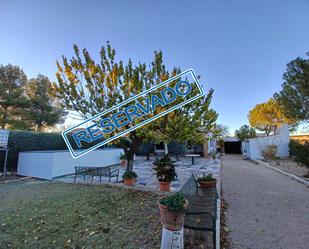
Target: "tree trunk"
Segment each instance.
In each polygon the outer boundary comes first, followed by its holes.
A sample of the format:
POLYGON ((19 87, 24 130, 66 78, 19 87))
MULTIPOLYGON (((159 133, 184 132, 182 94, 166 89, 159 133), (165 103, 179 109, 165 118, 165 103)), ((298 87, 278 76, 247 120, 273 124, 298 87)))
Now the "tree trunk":
POLYGON ((133 157, 129 159, 127 159, 127 171, 133 171, 134 156, 133 154, 133 157))
POLYGON ((39 123, 38 125, 37 123, 37 131, 42 131, 43 129, 43 124, 39 123))
POLYGON ((146 160, 150 160, 150 153, 147 153, 146 158, 146 160))
POLYGON ((164 154, 167 155, 168 153, 168 146, 166 142, 164 142, 164 154))
POLYGON ((129 171, 133 171, 134 157, 134 156, 137 151, 143 140, 142 138, 136 136, 135 132, 131 133, 131 141, 129 148, 125 148, 125 153, 127 157, 127 170, 129 171))

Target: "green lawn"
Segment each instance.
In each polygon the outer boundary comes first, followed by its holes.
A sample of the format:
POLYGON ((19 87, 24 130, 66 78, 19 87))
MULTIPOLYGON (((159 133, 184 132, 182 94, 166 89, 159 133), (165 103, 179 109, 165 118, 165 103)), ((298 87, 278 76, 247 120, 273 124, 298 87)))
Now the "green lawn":
POLYGON ((29 183, 0 184, 0 248, 97 248, 136 249, 145 248, 154 249, 160 247, 161 226, 156 202, 159 197, 154 194, 127 190, 113 187, 63 184, 59 183, 39 182, 29 183))

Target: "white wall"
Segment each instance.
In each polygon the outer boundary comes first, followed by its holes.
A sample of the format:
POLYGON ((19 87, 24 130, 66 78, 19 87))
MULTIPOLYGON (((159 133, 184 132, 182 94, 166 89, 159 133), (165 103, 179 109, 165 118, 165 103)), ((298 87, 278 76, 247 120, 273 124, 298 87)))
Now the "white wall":
POLYGON ((74 173, 75 171, 74 166, 84 166, 101 167, 108 166, 120 163, 119 155, 123 153, 123 149, 100 149, 88 153, 85 155, 76 159, 72 157, 69 151, 44 151, 22 152, 19 153, 18 167, 17 171, 18 175, 30 176, 49 180, 55 177, 74 173))
POLYGON ((279 129, 277 134, 275 135, 269 136, 250 139, 246 140, 248 141, 243 142, 243 147, 247 151, 242 153, 245 155, 253 159, 263 159, 262 153, 263 149, 264 151, 268 145, 272 145, 273 144, 278 146, 278 150, 277 155, 279 157, 288 157, 289 155, 289 147, 288 147, 290 140, 288 126, 284 126, 279 129))

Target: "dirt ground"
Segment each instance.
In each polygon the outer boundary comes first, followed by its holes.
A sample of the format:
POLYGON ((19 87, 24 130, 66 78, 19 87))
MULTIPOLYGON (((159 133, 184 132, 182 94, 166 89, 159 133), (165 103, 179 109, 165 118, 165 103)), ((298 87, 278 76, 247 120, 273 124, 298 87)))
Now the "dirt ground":
POLYGON ((239 156, 232 156, 230 155, 223 158, 222 167, 222 183, 223 197, 228 204, 228 208, 226 218, 226 227, 229 229, 230 245, 229 249, 308 249, 309 221, 309 194, 308 187, 303 184, 293 180, 286 176, 269 168, 244 160, 239 156))
POLYGON ((290 159, 278 159, 280 160, 276 160, 268 162, 270 165, 282 170, 283 170, 296 175, 300 177, 307 178, 309 177, 308 173, 309 171, 309 170, 307 167, 298 165, 298 164, 290 159), (306 177, 303 176, 307 175, 306 176, 306 177))

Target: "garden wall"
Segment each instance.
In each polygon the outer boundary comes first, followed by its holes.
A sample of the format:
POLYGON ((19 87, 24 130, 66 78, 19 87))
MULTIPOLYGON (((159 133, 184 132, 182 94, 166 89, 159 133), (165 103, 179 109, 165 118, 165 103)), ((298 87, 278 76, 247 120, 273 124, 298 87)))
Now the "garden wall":
POLYGON ((60 176, 71 174, 75 172, 75 166, 80 166, 103 167, 118 164, 120 163, 120 154, 123 153, 123 149, 111 148, 110 149, 106 148, 107 149, 98 149, 82 156, 76 159, 73 158, 68 150, 64 151, 60 150, 52 151, 44 151, 22 152, 19 153, 18 169, 17 173, 19 175, 35 177, 49 180, 54 178, 60 176))
POLYGON ((282 126, 276 135, 262 137, 249 139, 248 140, 244 142, 243 147, 244 151, 243 154, 250 158, 255 159, 263 159, 262 153, 263 149, 264 151, 268 145, 276 145, 277 147, 277 156, 282 158, 290 156, 289 155, 289 141, 290 143, 289 131, 288 126, 282 126))
MULTIPOLYGON (((33 151, 64 150, 68 150, 66 145, 61 134, 62 133, 48 133, 44 132, 24 131, 10 131, 9 135, 8 144, 9 151, 8 155, 7 168, 10 171, 17 171, 18 157, 18 152, 29 151, 33 151)), ((0 173, 3 169, 4 157, 4 152, 2 152, 0 158, 0 173)), ((105 147, 115 147, 113 146, 102 146, 105 147)), ((73 139, 69 136, 69 140, 73 139)), ((93 145, 89 144, 89 147, 93 145)))

